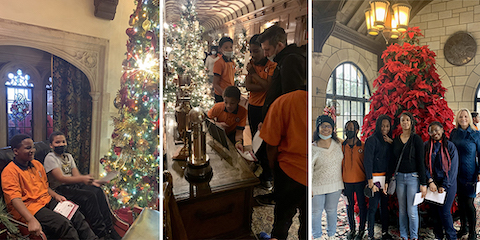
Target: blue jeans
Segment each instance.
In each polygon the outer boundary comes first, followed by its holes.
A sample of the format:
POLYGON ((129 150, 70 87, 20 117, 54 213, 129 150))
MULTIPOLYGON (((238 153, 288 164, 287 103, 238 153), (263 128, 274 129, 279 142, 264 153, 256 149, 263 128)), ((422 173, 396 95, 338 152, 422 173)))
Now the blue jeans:
POLYGON ((446 198, 444 204, 441 206, 434 204, 430 205, 435 214, 436 222, 434 226, 434 231, 435 237, 439 239, 443 239, 445 234, 448 240, 452 240, 457 239, 456 230, 454 229, 452 216, 451 212, 451 208, 454 201, 457 190, 457 184, 455 183, 448 189, 446 189, 446 198))
POLYGON ((329 237, 334 236, 336 232, 337 220, 337 208, 339 200, 341 194, 341 190, 332 193, 317 195, 314 196, 312 200, 312 222, 313 238, 320 238, 322 235, 322 218, 323 210, 325 209, 327 216, 327 232, 329 237))
POLYGON ((396 179, 396 191, 398 200, 399 208, 399 220, 400 236, 403 238, 408 239, 408 233, 410 233, 410 239, 418 239, 419 219, 418 210, 418 206, 413 205, 415 194, 419 192, 419 182, 418 173, 401 173, 397 172, 396 179))

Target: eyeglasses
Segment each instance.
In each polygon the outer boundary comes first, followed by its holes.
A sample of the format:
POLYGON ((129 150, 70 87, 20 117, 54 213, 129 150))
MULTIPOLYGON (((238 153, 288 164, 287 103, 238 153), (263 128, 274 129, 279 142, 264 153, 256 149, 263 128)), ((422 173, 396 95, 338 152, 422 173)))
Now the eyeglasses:
POLYGON ((327 129, 332 129, 333 128, 330 124, 326 123, 328 124, 323 124, 318 127, 322 128, 327 129))

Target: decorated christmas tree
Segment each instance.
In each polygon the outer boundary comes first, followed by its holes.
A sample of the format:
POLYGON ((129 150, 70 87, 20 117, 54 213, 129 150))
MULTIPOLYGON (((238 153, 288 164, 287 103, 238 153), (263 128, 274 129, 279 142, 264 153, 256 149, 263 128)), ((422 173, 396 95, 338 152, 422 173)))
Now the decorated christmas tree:
MULTIPOLYGON (((385 114, 396 120, 402 112, 410 112, 415 116, 417 123, 415 130, 422 138, 425 142, 429 137, 428 132, 428 125, 434 121, 438 121, 444 125, 445 133, 448 134, 453 127, 454 114, 447 104, 444 98, 446 90, 443 86, 435 67, 435 53, 426 46, 422 46, 414 45, 419 43, 418 37, 422 35, 418 26, 407 30, 402 36, 404 41, 402 45, 396 44, 389 45, 382 55, 384 66, 380 69, 378 78, 374 80, 373 86, 377 89, 370 99, 371 100, 370 111, 364 118, 364 124, 362 128, 362 140, 364 140, 374 132, 376 119, 382 114, 385 114)), ((392 127, 394 137, 402 132, 397 120, 392 127)))
POLYGON ((158 208, 159 184, 159 137, 158 133, 159 119, 159 51, 158 47, 159 25, 159 0, 142 0, 137 2, 137 6, 130 18, 129 25, 132 26, 125 31, 128 36, 126 58, 123 63, 124 72, 121 78, 121 87, 114 101, 114 105, 118 110, 118 116, 114 117, 114 131, 112 135, 112 145, 110 151, 100 161, 103 165, 106 172, 119 171, 118 176, 105 185, 105 190, 110 199, 110 203, 114 209, 136 206, 158 208))
POLYGON ((187 0, 183 6, 180 18, 176 23, 165 23, 165 27, 164 35, 165 39, 164 44, 165 59, 168 73, 163 92, 167 110, 172 112, 176 105, 177 99, 180 95, 185 94, 189 96, 191 106, 195 107, 199 106, 204 109, 210 109, 214 102, 210 91, 212 84, 208 83, 204 64, 205 52, 208 50, 206 42, 202 40, 203 28, 197 20, 194 2, 187 0), (183 85, 181 91, 179 91, 179 85, 183 85))
POLYGON ((234 40, 234 46, 236 70, 235 75, 235 85, 238 86, 242 86, 243 88, 245 81, 245 75, 243 71, 246 65, 245 60, 245 56, 247 52, 247 33, 246 29, 242 29, 241 33, 237 34, 237 36, 234 40))

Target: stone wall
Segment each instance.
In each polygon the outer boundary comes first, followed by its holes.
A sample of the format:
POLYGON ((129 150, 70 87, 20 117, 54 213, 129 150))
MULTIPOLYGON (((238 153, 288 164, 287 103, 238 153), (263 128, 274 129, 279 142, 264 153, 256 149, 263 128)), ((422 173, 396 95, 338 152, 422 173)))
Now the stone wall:
POLYGON ((446 97, 449 106, 455 113, 458 109, 463 108, 474 109, 477 88, 480 82, 480 56, 478 48, 473 60, 462 66, 456 66, 449 63, 445 58, 443 49, 448 38, 453 34, 460 31, 465 31, 471 34, 475 38, 477 45, 480 40, 480 0, 467 0, 463 1, 457 0, 450 1, 442 0, 438 0, 432 2, 420 11, 410 22, 410 26, 418 26, 422 31, 426 38, 420 38, 420 45, 426 45, 437 54, 436 61, 436 66, 439 74, 444 86, 448 89, 446 97))
POLYGON ((364 74, 368 82, 369 87, 373 94, 373 80, 378 76, 377 67, 377 55, 359 47, 353 45, 337 38, 332 36, 330 36, 324 45, 321 53, 315 52, 312 55, 312 82, 311 86, 312 102, 312 115, 313 127, 315 127, 314 121, 318 115, 323 114, 323 110, 326 104, 326 91, 329 78, 333 70, 339 65, 346 62, 350 62, 356 65, 364 74))

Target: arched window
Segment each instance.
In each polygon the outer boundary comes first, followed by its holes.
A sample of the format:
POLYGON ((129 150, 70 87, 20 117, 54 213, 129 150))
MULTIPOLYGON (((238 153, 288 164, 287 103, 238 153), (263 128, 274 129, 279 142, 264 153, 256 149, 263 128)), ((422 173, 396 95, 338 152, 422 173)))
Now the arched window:
POLYGON ((29 75, 23 75, 22 69, 18 69, 16 73, 8 73, 8 81, 5 82, 6 94, 7 111, 8 133, 8 139, 19 133, 25 134, 33 136, 33 120, 32 116, 33 90, 33 84, 29 83, 30 77, 29 75))
POLYGON ((474 111, 478 112, 479 110, 480 112, 480 83, 477 88, 477 92, 475 100, 474 111))
POLYGON ((47 97, 46 102, 46 107, 47 111, 46 116, 47 120, 46 118, 46 139, 48 139, 50 135, 53 131, 53 90, 52 86, 53 86, 51 77, 48 78, 49 82, 46 86, 46 93, 47 97))
POLYGON ((347 62, 340 65, 333 71, 329 79, 326 92, 327 106, 335 106, 337 115, 336 124, 337 133, 338 137, 343 139, 345 138, 344 131, 345 123, 350 120, 356 120, 362 128, 363 124, 363 118, 368 113, 370 106, 368 99, 370 98, 370 90, 368 84, 364 75, 358 67, 352 63, 347 62))

